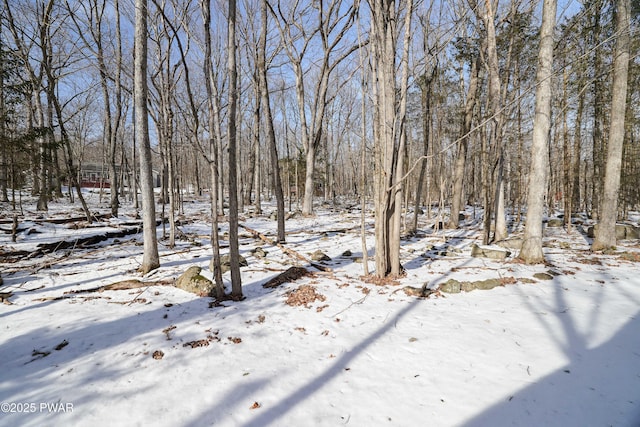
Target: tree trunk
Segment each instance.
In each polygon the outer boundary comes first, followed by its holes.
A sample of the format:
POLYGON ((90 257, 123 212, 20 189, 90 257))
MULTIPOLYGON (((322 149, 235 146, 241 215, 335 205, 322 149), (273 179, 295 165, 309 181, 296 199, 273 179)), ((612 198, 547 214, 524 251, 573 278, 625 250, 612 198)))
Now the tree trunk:
POLYGON ((374 190, 376 251, 375 255, 376 275, 380 277, 400 275, 402 269, 399 258, 402 188, 402 169, 404 153, 404 128, 406 104, 406 90, 408 71, 408 55, 410 32, 410 26, 413 2, 408 0, 405 9, 405 33, 402 57, 402 83, 400 97, 398 101, 395 80, 396 34, 399 17, 395 7, 395 2, 391 0, 372 0, 370 4, 372 17, 371 32, 371 41, 373 49, 374 97, 376 103, 374 113, 374 190), (401 105, 397 112, 396 105, 401 105))
POLYGON ((155 209, 154 188, 152 174, 152 160, 149 136, 147 100, 148 95, 147 76, 147 0, 135 0, 135 49, 134 62, 135 112, 136 144, 139 150, 140 166, 140 181, 143 211, 143 230, 144 252, 140 270, 144 275, 160 266, 157 243, 155 209))
POLYGON ((465 106, 465 113, 462 125, 461 139, 459 144, 455 164, 453 183, 452 205, 450 215, 449 228, 456 229, 459 225, 459 213, 462 207, 463 195, 463 188, 466 160, 468 148, 469 138, 475 105, 477 100, 479 70, 477 57, 471 59, 470 81, 465 106))
POLYGON ((210 168, 210 187, 211 215, 212 219, 211 232, 213 269, 213 273, 215 286, 215 294, 209 295, 218 299, 223 299, 225 295, 225 291, 222 277, 220 255, 220 249, 218 229, 218 192, 219 188, 218 177, 218 152, 216 144, 215 129, 220 126, 216 122, 219 118, 216 113, 217 113, 214 100, 214 86, 212 70, 212 48, 210 28, 211 22, 211 9, 210 0, 201 0, 205 37, 205 51, 204 66, 205 86, 207 95, 209 138, 209 142, 208 146, 209 152, 208 160, 210 168))
POLYGON ((604 140, 603 136, 604 126, 604 119, 603 106, 604 100, 603 63, 600 44, 602 32, 601 15, 604 4, 604 0, 596 0, 589 10, 593 21, 591 33, 592 38, 590 47, 593 51, 593 93, 592 97, 593 107, 592 151, 593 163, 593 178, 590 183, 592 191, 592 205, 591 214, 592 218, 598 220, 603 206, 601 199, 603 180, 604 154, 604 140))
POLYGON ((544 0, 543 7, 543 17, 540 34, 540 46, 536 79, 536 104, 533 133, 532 148, 532 155, 529 179, 527 213, 523 245, 518 257, 528 264, 545 262, 542 250, 542 222, 547 173, 547 149, 549 142, 549 132, 551 124, 551 92, 553 72, 553 39, 556 15, 556 0, 544 0))
POLYGON ((238 96, 237 85, 236 44, 236 0, 229 0, 228 33, 228 61, 229 87, 228 147, 228 166, 229 176, 228 180, 229 206, 229 227, 230 267, 232 287, 231 297, 238 300, 243 299, 242 290, 242 286, 239 265, 238 220, 237 161, 237 135, 236 122, 237 100, 238 96))
POLYGON ((261 94, 261 100, 264 110, 267 135, 266 135, 269 146, 274 188, 277 205, 277 243, 285 243, 285 213, 284 198, 278 158, 277 146, 272 115, 267 77, 266 60, 267 17, 267 0, 262 0, 261 5, 261 16, 262 30, 260 36, 258 50, 258 70, 260 82, 261 94))
POLYGON ((628 73, 630 53, 630 0, 616 0, 616 19, 615 30, 617 35, 613 68, 613 80, 610 133, 607 148, 607 157, 604 182, 601 217, 592 246, 593 251, 616 247, 616 237, 615 228, 617 217, 618 198, 623 147, 625 132, 625 121, 628 73))

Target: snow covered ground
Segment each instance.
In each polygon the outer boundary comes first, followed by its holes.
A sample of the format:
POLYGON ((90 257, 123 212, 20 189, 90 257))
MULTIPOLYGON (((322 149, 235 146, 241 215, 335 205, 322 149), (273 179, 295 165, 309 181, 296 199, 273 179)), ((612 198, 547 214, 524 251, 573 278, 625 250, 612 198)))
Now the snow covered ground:
MULTIPOLYGON (((209 207, 203 200, 187 204, 180 231, 184 234, 172 250, 161 241, 161 268, 142 278, 137 271, 142 258, 141 233, 82 247, 71 247, 34 257, 8 257, 12 251, 35 251, 37 243, 61 241, 117 229, 134 220, 132 211, 115 220, 105 220, 90 227, 45 223, 44 218, 79 215, 75 207, 52 203, 50 213, 39 219, 27 209, 16 244, 9 234, 0 234, 2 293, 11 292, 10 304, 0 304, 0 426, 342 426, 640 426, 640 247, 637 241, 622 241, 616 254, 590 254, 589 239, 579 232, 548 227, 544 244, 548 265, 526 266, 513 260, 499 261, 470 257, 471 245, 480 241, 480 232, 472 221, 458 231, 428 231, 401 244, 406 275, 398 284, 378 285, 363 281, 358 211, 336 211, 320 208, 315 218, 295 217, 287 221, 287 247, 307 256, 319 248, 331 257, 329 273, 308 268, 316 274, 268 290, 261 285, 297 262, 289 256, 241 231, 241 251, 250 264, 242 269, 244 300, 211 307, 210 301, 169 285, 190 266, 199 265, 210 278, 209 207), (505 286, 456 294, 436 293, 425 299, 405 294, 404 286, 434 288, 452 278, 465 282, 501 277, 505 286), (300 306, 286 304, 289 295, 303 285, 311 285, 322 298, 300 306), (147 286, 127 290, 75 293, 131 279, 143 280, 147 286), (250 251, 261 244, 267 258, 255 258, 250 251), (534 279, 534 273, 552 272, 552 280, 534 279)), ((273 237, 276 223, 263 217, 241 217, 243 224, 273 237)), ((369 225, 368 246, 373 247, 373 231, 369 225)))

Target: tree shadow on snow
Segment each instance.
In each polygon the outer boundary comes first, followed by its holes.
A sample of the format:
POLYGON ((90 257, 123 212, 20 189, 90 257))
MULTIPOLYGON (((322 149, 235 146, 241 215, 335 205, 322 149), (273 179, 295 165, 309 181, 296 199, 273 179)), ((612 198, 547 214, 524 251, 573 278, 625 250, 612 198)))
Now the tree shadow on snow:
POLYGON ((572 308, 565 295, 572 290, 556 278, 553 284, 553 303, 549 304, 549 298, 536 302, 528 301, 524 295, 522 299, 526 307, 538 317, 539 322, 569 360, 568 364, 528 386, 513 393, 464 424, 465 427, 504 426, 588 426, 611 426, 634 427, 640 426, 640 341, 637 334, 640 329, 640 311, 636 312, 611 339, 591 349, 589 343, 591 333, 603 320, 601 310, 608 292, 625 292, 612 287, 602 287, 593 299, 592 309, 585 332, 581 332, 572 314, 572 308))
MULTIPOLYGON (((363 353, 396 326, 398 322, 405 317, 421 303, 421 299, 414 299, 393 317, 384 322, 378 329, 352 348, 336 358, 332 365, 322 373, 309 381, 288 393, 286 397, 281 399, 273 406, 261 409, 254 418, 244 424, 243 427, 261 427, 269 425, 286 425, 287 414, 304 402, 310 399, 326 385, 344 373, 354 359, 363 353)), ((192 427, 202 425, 202 419, 214 419, 221 409, 236 405, 241 401, 245 394, 254 393, 254 389, 244 387, 244 392, 238 397, 238 388, 234 389, 233 396, 228 396, 224 402, 219 402, 205 412, 194 418, 192 422, 184 425, 192 427)))

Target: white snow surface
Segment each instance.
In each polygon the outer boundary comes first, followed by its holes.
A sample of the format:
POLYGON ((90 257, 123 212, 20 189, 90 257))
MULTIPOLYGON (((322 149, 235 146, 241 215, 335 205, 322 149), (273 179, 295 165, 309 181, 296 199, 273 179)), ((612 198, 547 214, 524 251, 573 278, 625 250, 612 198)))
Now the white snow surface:
MULTIPOLYGON (((359 211, 319 207, 315 217, 287 219, 287 247, 307 256, 319 248, 330 257, 328 273, 306 266, 316 274, 267 290, 261 285, 298 261, 240 229, 241 252, 250 264, 241 269, 245 300, 210 306, 211 300, 168 286, 190 266, 197 265, 210 278, 209 207, 204 199, 187 202, 175 248, 160 240, 161 267, 143 277, 137 271, 142 259, 141 233, 87 247, 76 247, 10 261, 2 255, 0 269, 4 281, 0 292, 12 292, 9 304, 0 304, 0 426, 573 426, 640 426, 640 264, 620 256, 621 251, 639 255, 638 241, 621 241, 616 254, 590 254, 589 239, 577 230, 545 229, 545 265, 526 266, 509 257, 505 262, 470 257, 471 245, 482 240, 476 223, 468 220, 460 230, 433 231, 422 223, 423 234, 402 241, 401 256, 407 274, 396 284, 372 284, 362 279, 359 211), (424 299, 406 295, 403 286, 436 288, 451 278, 463 281, 503 278, 505 286, 455 294, 435 293, 424 299), (287 294, 306 283, 326 298, 304 306, 286 305, 287 294), (143 280, 150 286, 131 290, 71 293, 131 279, 143 280), (250 251, 260 244, 268 253, 266 258, 253 257, 250 251), (553 272, 553 280, 533 279, 534 273, 553 272), (185 344, 201 340, 209 344, 193 348, 185 344), (446 257, 440 252, 448 248, 459 250, 446 257), (164 353, 162 358, 151 357, 156 350, 164 353)), ((39 243, 73 239, 114 229, 134 220, 132 209, 124 209, 120 219, 106 219, 91 225, 50 224, 44 218, 81 215, 76 206, 51 202, 49 213, 38 219, 28 208, 15 244, 8 233, 0 234, 0 248, 4 254, 19 250, 34 251, 39 243)), ((240 222, 273 238, 276 224, 265 216, 242 215, 240 222)), ((372 217, 368 217, 368 251, 373 254, 372 217)), ((223 276, 230 291, 228 272, 223 276)))

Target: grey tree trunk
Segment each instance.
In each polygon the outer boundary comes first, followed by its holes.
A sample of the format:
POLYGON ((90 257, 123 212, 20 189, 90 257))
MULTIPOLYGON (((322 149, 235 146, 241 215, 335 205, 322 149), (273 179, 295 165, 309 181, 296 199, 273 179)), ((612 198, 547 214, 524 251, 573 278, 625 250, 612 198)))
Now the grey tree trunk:
POLYGON ((528 264, 545 262, 542 250, 542 222, 548 163, 548 155, 549 133, 551 122, 551 93, 553 70, 553 41, 556 15, 556 0, 544 0, 543 7, 543 15, 540 36, 540 46, 536 79, 537 86, 536 93, 536 105, 533 130, 532 151, 529 179, 527 213, 523 245, 518 257, 528 264))
POLYGON ((210 27, 211 23, 211 9, 210 0, 201 0, 201 4, 205 34, 205 53, 204 64, 205 86, 207 95, 209 138, 209 145, 208 143, 209 154, 207 158, 210 168, 210 182, 211 215, 212 219, 211 232, 212 250, 213 270, 215 289, 210 296, 215 297, 219 300, 225 298, 225 291, 222 277, 220 255, 220 249, 218 229, 218 192, 219 188, 218 177, 218 150, 216 144, 215 129, 219 128, 219 118, 214 100, 214 86, 212 68, 212 48, 210 27))
POLYGON ((261 92, 261 102, 264 109, 266 130, 266 135, 269 146, 273 180, 273 184, 277 203, 277 242, 285 242, 285 214, 284 197, 278 159, 277 147, 268 88, 266 61, 267 16, 267 0, 262 0, 261 7, 261 16, 262 30, 260 36, 258 48, 258 69, 261 92))
POLYGON ((611 122, 607 152, 601 208, 601 219, 595 235, 595 239, 592 245, 592 250, 596 251, 616 247, 616 242, 615 223, 616 225, 622 154, 625 132, 625 120, 627 93, 628 72, 630 55, 630 0, 619 0, 615 1, 616 9, 616 20, 615 29, 617 38, 613 68, 613 81, 611 115, 611 122))
POLYGON ((459 225, 459 215, 462 205, 464 175, 469 141, 469 137, 477 95, 478 89, 479 71, 477 57, 472 57, 471 62, 470 80, 465 107, 465 113, 463 121, 461 140, 459 144, 455 163, 453 183, 452 205, 450 215, 449 228, 456 229, 459 225))
POLYGON ((135 0, 135 43, 134 66, 134 86, 135 94, 134 101, 136 114, 135 116, 136 144, 139 150, 140 166, 140 179, 143 213, 143 232, 144 248, 143 259, 140 270, 144 275, 160 266, 157 244, 155 208, 154 190, 152 174, 152 162, 148 123, 148 108, 147 99, 148 95, 147 74, 147 0, 135 0))
POLYGON ((371 43, 373 48, 374 98, 376 103, 374 111, 374 194, 375 216, 375 250, 376 276, 381 277, 400 275, 402 269, 399 256, 401 203, 402 197, 402 174, 404 146, 404 129, 406 102, 406 84, 411 15, 413 6, 412 0, 406 1, 405 14, 405 33, 402 57, 402 84, 400 98, 396 89, 395 78, 396 41, 399 16, 394 0, 371 0, 369 3, 372 15, 371 32, 371 43), (396 105, 400 106, 397 112, 396 105))
POLYGON ((231 297, 237 300, 243 299, 242 290, 242 286, 239 265, 238 220, 237 161, 237 135, 236 122, 237 100, 238 96, 237 87, 236 42, 236 0, 229 0, 228 33, 228 57, 229 91, 228 144, 228 166, 229 176, 228 180, 229 206, 229 227, 230 267, 232 287, 231 297))

